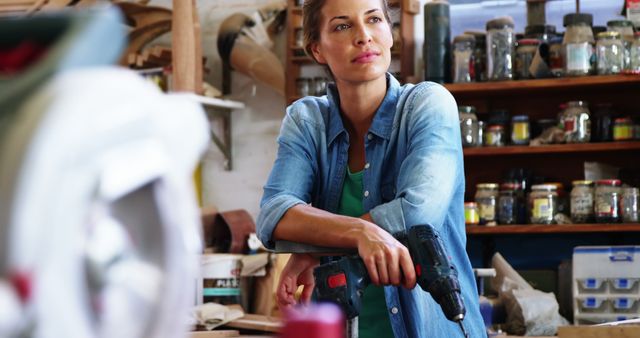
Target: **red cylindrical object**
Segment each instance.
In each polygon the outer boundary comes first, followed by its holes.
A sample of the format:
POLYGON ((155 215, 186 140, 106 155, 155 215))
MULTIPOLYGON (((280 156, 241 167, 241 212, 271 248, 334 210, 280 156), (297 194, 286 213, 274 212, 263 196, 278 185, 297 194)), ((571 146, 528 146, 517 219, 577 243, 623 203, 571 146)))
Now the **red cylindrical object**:
POLYGON ((279 338, 345 338, 345 321, 341 311, 335 304, 324 303, 326 304, 314 304, 293 308, 285 313, 284 325, 279 338))

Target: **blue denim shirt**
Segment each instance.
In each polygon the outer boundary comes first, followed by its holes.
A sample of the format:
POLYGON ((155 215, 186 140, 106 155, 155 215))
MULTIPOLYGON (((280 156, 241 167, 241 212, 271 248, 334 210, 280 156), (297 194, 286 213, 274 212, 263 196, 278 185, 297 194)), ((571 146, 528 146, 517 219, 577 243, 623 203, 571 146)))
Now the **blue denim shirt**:
MULTIPOLYGON (((365 140, 364 211, 370 213, 374 223, 392 233, 402 231, 414 225, 430 224, 438 231, 446 250, 457 269, 467 312, 464 324, 471 338, 486 337, 478 305, 478 296, 470 262, 465 249, 464 195, 465 183, 459 122, 456 101, 443 86, 429 82, 401 86, 395 78, 387 73, 387 93, 374 118, 365 140)), ((334 86, 329 86, 328 96, 303 98, 289 106, 278 137, 279 149, 275 163, 265 187, 257 227, 258 236, 268 248, 273 248, 272 234, 276 225, 287 210, 295 205, 304 203, 334 213, 337 209, 348 163, 349 135, 342 124, 338 92, 334 86)), ((445 318, 438 304, 418 286, 411 291, 401 287, 387 286, 384 293, 395 337, 463 337, 458 326, 445 318)))

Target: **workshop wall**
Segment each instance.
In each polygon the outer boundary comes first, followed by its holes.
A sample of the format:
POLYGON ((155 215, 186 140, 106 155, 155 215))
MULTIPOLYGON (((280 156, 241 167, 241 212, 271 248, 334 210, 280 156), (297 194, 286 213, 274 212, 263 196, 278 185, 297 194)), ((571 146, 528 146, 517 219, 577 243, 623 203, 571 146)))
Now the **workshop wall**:
MULTIPOLYGON (((241 74, 232 72, 232 95, 228 98, 245 103, 246 109, 233 111, 232 116, 233 156, 234 166, 233 171, 224 171, 224 156, 215 146, 211 146, 205 157, 203 167, 203 201, 206 206, 212 205, 221 210, 226 210, 242 208, 248 210, 255 219, 259 211, 259 202, 262 195, 262 187, 271 169, 277 149, 276 139, 284 113, 285 99, 267 86, 260 84, 241 74)), ((204 76, 206 80, 218 89, 222 88, 221 70, 222 64, 217 49, 217 40, 219 25, 228 16, 235 13, 243 13, 250 14, 258 8, 279 0, 198 0, 197 4, 200 17, 203 46, 203 53, 207 60, 206 66, 211 72, 204 76)), ((276 39, 274 51, 284 61, 285 34, 281 33, 276 39)), ((172 0, 152 0, 151 5, 171 7, 172 0)), ((160 40, 171 41, 169 35, 160 40)))

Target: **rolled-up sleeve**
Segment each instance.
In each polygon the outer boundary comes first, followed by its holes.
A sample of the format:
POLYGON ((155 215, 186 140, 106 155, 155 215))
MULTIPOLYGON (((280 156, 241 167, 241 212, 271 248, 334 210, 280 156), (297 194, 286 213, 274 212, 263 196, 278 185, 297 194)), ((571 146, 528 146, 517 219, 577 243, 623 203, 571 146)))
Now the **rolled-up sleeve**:
POLYGON ((401 165, 396 183, 396 199, 369 210, 373 221, 381 227, 395 231, 407 229, 408 227, 420 224, 429 224, 440 230, 448 213, 457 185, 463 177, 463 166, 457 105, 453 97, 444 87, 431 83, 424 83, 415 88, 416 92, 408 98, 406 105, 407 113, 407 121, 408 154, 401 165))
POLYGON ((273 249, 274 245, 272 238, 273 231, 280 220, 289 208, 299 204, 306 204, 310 203, 316 168, 316 155, 313 149, 313 145, 308 128, 311 123, 301 118, 297 111, 298 107, 295 104, 288 108, 278 138, 278 150, 276 159, 268 180, 264 188, 264 192, 261 202, 261 210, 256 224, 258 237, 267 248, 273 249))

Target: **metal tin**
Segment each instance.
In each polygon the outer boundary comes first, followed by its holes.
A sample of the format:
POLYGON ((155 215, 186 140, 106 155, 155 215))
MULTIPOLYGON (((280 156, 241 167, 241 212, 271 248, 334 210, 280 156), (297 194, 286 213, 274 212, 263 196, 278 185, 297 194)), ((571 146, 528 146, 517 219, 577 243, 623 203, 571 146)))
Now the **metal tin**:
POLYGON ((424 39, 430 43, 425 43, 423 47, 423 57, 425 64, 425 80, 441 83, 447 83, 451 82, 451 40, 450 17, 450 7, 448 2, 439 0, 427 2, 424 6, 424 14, 425 28, 424 39))

